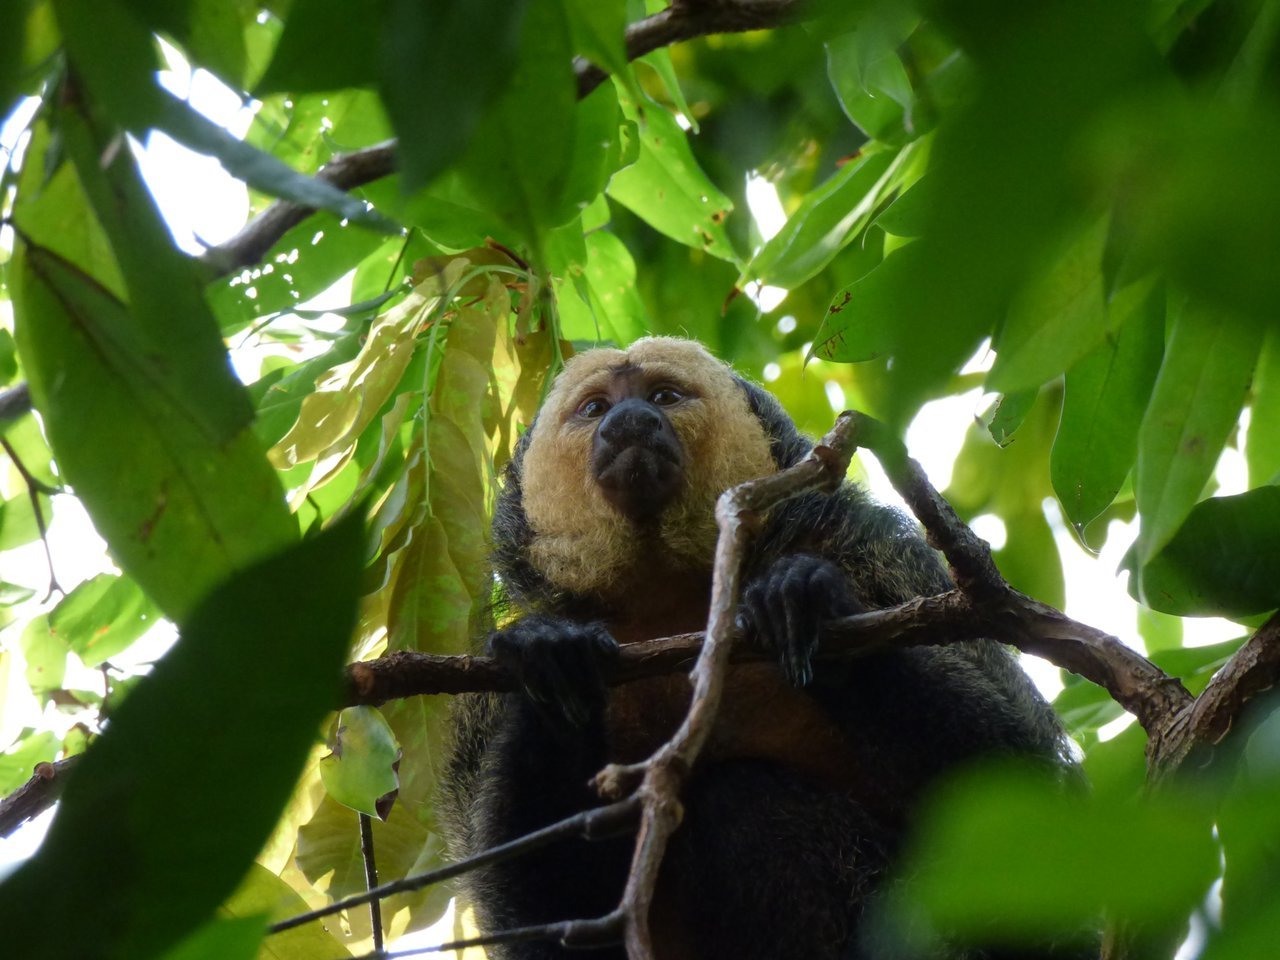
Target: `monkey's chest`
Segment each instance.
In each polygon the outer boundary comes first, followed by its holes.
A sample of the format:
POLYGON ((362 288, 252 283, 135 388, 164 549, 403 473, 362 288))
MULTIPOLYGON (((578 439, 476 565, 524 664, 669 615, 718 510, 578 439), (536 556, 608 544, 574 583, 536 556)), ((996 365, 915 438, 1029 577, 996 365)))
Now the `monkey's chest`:
MULTIPOLYGON (((731 666, 716 722, 700 762, 711 762, 735 759, 766 760, 841 789, 852 789, 859 781, 856 759, 845 737, 814 698, 786 682, 772 663, 744 663, 731 666)), ((613 689, 608 710, 608 730, 611 762, 634 763, 645 759, 669 739, 687 714, 692 686, 684 674, 643 679, 613 689)))

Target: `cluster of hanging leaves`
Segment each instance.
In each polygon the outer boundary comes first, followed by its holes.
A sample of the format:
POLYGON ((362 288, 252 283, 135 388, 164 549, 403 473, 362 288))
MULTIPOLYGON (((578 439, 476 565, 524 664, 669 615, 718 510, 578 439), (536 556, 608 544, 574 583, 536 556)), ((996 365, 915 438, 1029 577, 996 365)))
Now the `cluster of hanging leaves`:
MULTIPOLYGON (((1184 649, 1177 617, 1219 614, 1253 627, 1280 604, 1280 289, 1270 252, 1280 247, 1280 8, 1272 1, 815 3, 787 28, 705 39, 628 62, 623 29, 664 7, 662 0, 383 0, 354 6, 325 0, 11 0, 0 6, 4 303, 14 319, 0 331, 0 380, 27 384, 39 418, 18 409, 0 424, 10 465, 0 509, 0 549, 32 558, 48 519, 78 497, 118 568, 55 591, 0 584, 0 689, 12 690, 0 730, 0 795, 22 785, 39 763, 89 750, 40 853, 0 886, 0 935, 17 956, 336 957, 369 942, 366 911, 263 940, 264 924, 365 888, 356 812, 371 816, 382 880, 423 872, 444 856, 432 803, 449 705, 440 697, 331 713, 340 662, 396 651, 465 652, 494 605, 484 539, 494 480, 560 363, 576 347, 661 333, 693 336, 771 386, 806 430, 823 431, 838 399, 904 429, 925 402, 982 386, 999 400, 965 438, 947 494, 965 518, 995 513, 1011 532, 996 558, 1014 586, 1061 606, 1064 582, 1044 504, 1052 497, 1086 549, 1099 548, 1113 519, 1140 521, 1125 563, 1153 658, 1198 690, 1239 642, 1184 649), (247 267, 225 246, 195 258, 178 251, 137 167, 134 145, 162 135, 212 157, 247 186, 253 213, 278 198, 316 209, 247 267), (241 140, 169 92, 158 71, 179 60, 211 73, 253 108, 241 140), (327 162, 395 137, 395 171, 346 193, 314 175, 327 162), (182 638, 146 678, 116 664, 171 621, 182 638), (748 179, 771 183, 787 217, 767 238, 747 211, 748 179), (1244 453, 1248 491, 1214 497, 1215 468, 1227 448, 1244 453), (320 310, 305 305, 341 280, 351 286, 347 306, 320 310), (580 97, 575 56, 613 75, 580 97), (995 361, 986 374, 960 372, 986 341, 995 361)), ((1264 720, 1240 752, 1230 793, 1137 807, 1143 734, 1134 727, 1103 743, 1096 732, 1121 713, 1104 692, 1070 676, 1057 705, 1086 753, 1092 798, 1050 798, 1020 780, 958 784, 926 833, 910 925, 952 936, 1037 935, 1108 915, 1177 931, 1226 869, 1221 903, 1202 917, 1206 958, 1259 957, 1275 939, 1280 913, 1265 895, 1280 780, 1275 724, 1264 720)), ((430 888, 383 904, 388 930, 418 929, 440 918, 448 893, 430 888)))

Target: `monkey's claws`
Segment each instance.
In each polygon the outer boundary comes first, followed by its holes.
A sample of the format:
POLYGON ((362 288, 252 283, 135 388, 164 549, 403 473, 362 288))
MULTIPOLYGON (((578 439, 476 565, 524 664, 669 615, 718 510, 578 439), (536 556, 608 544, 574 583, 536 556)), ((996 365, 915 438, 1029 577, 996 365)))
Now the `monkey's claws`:
POLYGON ((562 718, 576 726, 584 726, 599 714, 606 700, 605 666, 617 656, 618 644, 602 625, 535 615, 526 617, 491 635, 488 642, 488 652, 514 673, 523 692, 549 715, 562 718))
POLYGON ((826 621, 854 614, 862 610, 840 568, 830 561, 812 555, 796 554, 779 559, 743 591, 737 622, 750 641, 777 655, 784 675, 794 686, 807 686, 813 679, 812 658, 817 648, 820 626, 826 621))

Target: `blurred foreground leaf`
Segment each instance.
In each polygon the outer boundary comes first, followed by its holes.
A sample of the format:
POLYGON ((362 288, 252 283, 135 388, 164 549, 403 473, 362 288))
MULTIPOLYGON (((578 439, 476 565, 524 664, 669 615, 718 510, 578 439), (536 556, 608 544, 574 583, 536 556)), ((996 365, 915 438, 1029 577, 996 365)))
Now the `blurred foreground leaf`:
POLYGON ((233 890, 270 831, 313 742, 317 724, 339 697, 341 670, 354 620, 362 544, 361 523, 353 516, 321 535, 240 573, 212 593, 183 624, 179 642, 113 716, 111 724, 77 768, 42 848, 0 887, 0 925, 15 956, 141 960, 158 955, 203 919, 233 890), (110 877, 109 884, 68 884, 68 877, 110 877))

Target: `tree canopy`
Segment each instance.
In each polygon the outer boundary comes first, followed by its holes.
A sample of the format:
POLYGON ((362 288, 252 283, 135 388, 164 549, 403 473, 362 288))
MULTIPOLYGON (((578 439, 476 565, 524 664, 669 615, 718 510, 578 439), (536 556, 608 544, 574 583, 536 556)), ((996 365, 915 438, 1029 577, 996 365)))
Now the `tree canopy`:
MULTIPOLYGON (((24 557, 77 499, 106 543, 116 572, 60 584, 56 550, 46 570, 1 585, 0 829, 8 833, 70 781, 42 849, 0 885, 0 939, 17 955, 64 957, 337 957, 371 950, 369 909, 267 936, 267 925, 367 889, 362 814, 383 881, 424 874, 444 863, 432 794, 443 751, 449 696, 364 696, 342 664, 397 654, 466 655, 490 614, 494 590, 485 547, 494 480, 556 371, 574 350, 661 333, 693 337, 777 394, 803 430, 821 436, 844 406, 869 414, 900 438, 927 402, 980 390, 993 398, 965 435, 945 496, 963 520, 994 514, 1008 531, 993 558, 1012 589, 1052 608, 1066 604, 1057 517, 1086 554, 1121 536, 1146 660, 1115 660, 1106 642, 1129 625, 1093 623, 1084 652, 1051 635, 1036 650, 1066 669, 1056 706, 1080 748, 1092 791, 1065 798, 1011 770, 953 783, 925 823, 901 898, 884 911, 892 937, 1029 936, 1105 922, 1118 942, 1215 960, 1265 956, 1280 934, 1274 849, 1280 797, 1280 716, 1267 696, 1280 668, 1280 270, 1280 5, 1271 0, 983 0, 625 0, 384 0, 354 5, 325 0, 9 0, 0 7, 0 151, 1 549, 24 557), (249 191, 245 229, 193 256, 178 247, 139 168, 140 145, 162 135, 215 160, 249 191), (252 115, 241 138, 172 93, 164 72, 190 68, 216 76, 252 115), (117 666, 163 620, 182 636, 152 670, 117 666), (1184 645, 1183 617, 1230 617, 1239 638, 1210 646, 1184 645), (1220 490, 1224 457, 1245 465, 1239 489, 1220 490), (1099 735, 1128 708, 1141 722, 1099 735), (337 287, 342 307, 309 305, 337 287)), ((381 923, 395 935, 436 922, 449 896, 433 884, 384 898, 381 923)))

